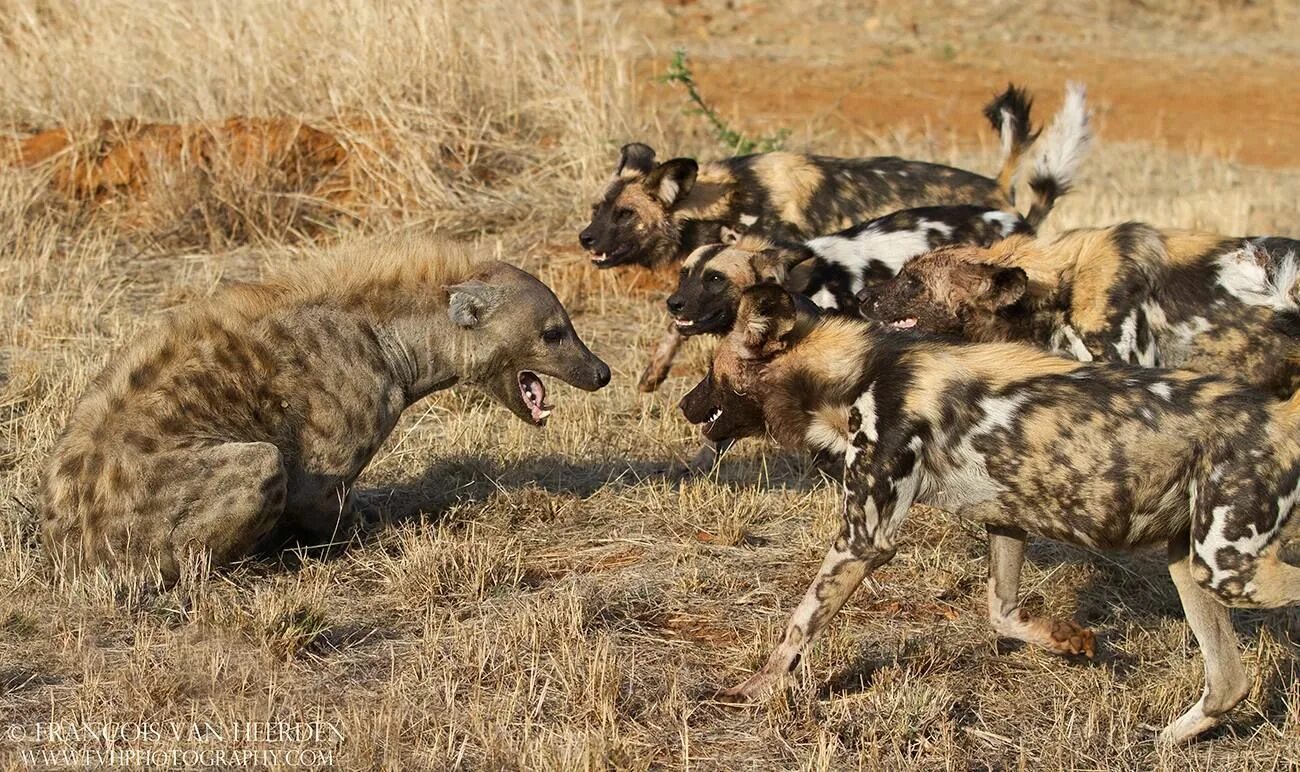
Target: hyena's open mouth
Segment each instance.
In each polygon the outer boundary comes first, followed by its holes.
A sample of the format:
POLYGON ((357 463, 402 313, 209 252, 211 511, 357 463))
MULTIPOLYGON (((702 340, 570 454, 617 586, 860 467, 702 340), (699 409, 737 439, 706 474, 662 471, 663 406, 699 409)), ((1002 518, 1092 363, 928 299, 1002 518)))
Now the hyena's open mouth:
POLYGON ((521 371, 518 375, 519 390, 525 406, 529 409, 533 422, 539 426, 545 425, 546 420, 553 410, 552 406, 546 403, 546 390, 542 380, 532 371, 521 371))

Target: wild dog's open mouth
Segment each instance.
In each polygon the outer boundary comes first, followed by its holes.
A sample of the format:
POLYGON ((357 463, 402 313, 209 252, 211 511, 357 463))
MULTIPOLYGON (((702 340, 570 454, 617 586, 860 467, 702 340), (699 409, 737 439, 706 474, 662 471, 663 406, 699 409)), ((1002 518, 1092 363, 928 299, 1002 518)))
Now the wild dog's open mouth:
POLYGON ((524 403, 529 410, 533 421, 536 425, 541 426, 545 424, 547 417, 552 413, 552 406, 546 404, 546 389, 540 378, 534 373, 530 371, 521 371, 518 376, 519 390, 524 403))
POLYGON ((690 334, 699 330, 710 330, 712 326, 719 322, 725 314, 725 310, 717 310, 697 319, 687 319, 679 317, 674 317, 674 322, 678 330, 683 333, 690 334))
POLYGON ((709 414, 704 422, 706 427, 711 427, 717 420, 721 418, 723 411, 722 407, 715 407, 709 414))
POLYGON ((890 322, 892 327, 898 329, 910 329, 915 327, 917 323, 917 319, 914 317, 907 317, 890 322))
POLYGON ((593 264, 597 266, 602 266, 621 259, 629 253, 631 245, 625 244, 608 253, 600 252, 593 252, 590 257, 593 264))

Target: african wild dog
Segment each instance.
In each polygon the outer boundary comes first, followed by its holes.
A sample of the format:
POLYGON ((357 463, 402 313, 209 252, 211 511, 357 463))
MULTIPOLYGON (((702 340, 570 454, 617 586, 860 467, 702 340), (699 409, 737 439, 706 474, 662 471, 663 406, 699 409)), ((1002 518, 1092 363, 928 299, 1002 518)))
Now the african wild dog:
POLYGON ((1164 543, 1182 607, 1205 658, 1206 688, 1200 700, 1161 732, 1163 742, 1184 742, 1213 726, 1250 691, 1226 607, 1275 607, 1300 603, 1300 517, 1292 513, 1300 494, 1300 395, 1283 404, 1261 391, 1215 376, 1064 359, 1019 343, 971 344, 895 331, 845 316, 819 316, 816 308, 770 283, 747 290, 735 328, 718 349, 708 376, 681 401, 684 414, 716 442, 770 431, 782 444, 820 449, 844 458, 846 495, 843 526, 770 659, 753 677, 725 693, 728 698, 751 699, 775 684, 796 664, 801 650, 820 632, 868 574, 892 558, 899 529, 914 500, 987 524, 990 542, 989 616, 998 633, 1063 653, 1093 654, 1094 635, 1075 623, 1031 616, 1018 602, 1018 583, 1028 533, 1094 548, 1121 549, 1164 543))
MULTIPOLYGON (((683 259, 698 247, 750 233, 778 241, 805 241, 899 209, 936 205, 970 204, 1014 211, 1012 187, 1021 158, 1037 136, 1030 131, 1030 101, 1023 91, 1010 86, 986 111, 1003 138, 1004 158, 998 180, 950 167, 889 157, 850 159, 777 152, 743 156, 702 164, 691 158, 677 158, 656 164, 654 150, 639 142, 623 146, 614 175, 578 238, 599 268, 630 264, 656 266, 683 259)), ((1028 220, 1034 225, 1069 182, 1082 157, 1082 146, 1048 142, 1049 147, 1038 153, 1029 184, 1035 198, 1028 220)), ((640 382, 642 391, 653 391, 662 379, 660 360, 669 359, 682 339, 672 324, 640 382)), ((1080 107, 1074 121, 1086 121, 1081 87, 1072 89, 1079 96, 1066 102, 1080 107)), ((1062 139, 1086 135, 1086 126, 1063 127, 1062 139)))
POLYGON ((900 210, 828 236, 818 237, 802 243, 774 243, 762 237, 747 235, 730 244, 714 244, 701 247, 688 256, 679 273, 679 284, 666 303, 679 332, 685 336, 700 334, 724 334, 731 329, 741 292, 759 281, 774 281, 813 300, 820 308, 858 314, 857 293, 891 278, 910 259, 945 246, 964 244, 986 246, 1014 234, 1033 233, 1026 220, 1014 212, 964 205, 900 210))
POLYGON ((214 565, 233 561, 264 545, 272 533, 283 528, 326 539, 351 521, 349 488, 409 405, 433 392, 461 383, 476 386, 530 424, 543 425, 551 411, 539 372, 591 391, 608 384, 611 370, 582 344, 555 294, 532 275, 504 263, 478 261, 463 247, 429 238, 396 236, 342 248, 328 259, 265 283, 233 286, 173 317, 167 325, 133 342, 113 360, 78 403, 49 462, 42 491, 43 538, 51 558, 66 567, 157 564, 165 581, 174 581, 186 551, 208 551, 214 565))
POLYGON ((882 322, 959 335, 974 341, 1027 341, 1086 361, 1105 360, 1152 366, 1179 367, 1234 376, 1282 397, 1300 387, 1300 310, 1295 287, 1300 270, 1300 242, 1282 238, 1245 239, 1191 231, 1164 231, 1132 221, 1117 226, 1070 231, 1054 239, 1011 238, 986 249, 964 248, 940 251, 914 261, 864 299, 863 313, 882 322))

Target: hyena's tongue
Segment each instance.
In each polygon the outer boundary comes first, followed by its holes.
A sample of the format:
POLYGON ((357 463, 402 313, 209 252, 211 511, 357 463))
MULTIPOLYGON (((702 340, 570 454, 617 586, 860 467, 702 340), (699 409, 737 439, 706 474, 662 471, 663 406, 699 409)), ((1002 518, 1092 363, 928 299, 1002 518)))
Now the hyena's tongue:
POLYGON ((545 403, 546 390, 542 381, 536 374, 529 371, 522 371, 519 376, 519 384, 520 392, 525 404, 530 410, 531 416, 535 422, 540 423, 546 419, 551 413, 551 407, 545 403))

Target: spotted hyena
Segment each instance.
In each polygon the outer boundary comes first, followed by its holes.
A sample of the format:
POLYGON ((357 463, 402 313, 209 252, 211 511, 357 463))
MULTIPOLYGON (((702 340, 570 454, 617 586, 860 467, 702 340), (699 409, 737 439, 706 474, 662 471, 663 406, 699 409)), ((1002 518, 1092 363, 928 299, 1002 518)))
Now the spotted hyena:
POLYGON ((44 544, 55 561, 67 567, 156 564, 165 578, 174 579, 186 551, 205 550, 216 565, 240 559, 282 527, 324 540, 349 523, 349 488, 409 405, 431 393, 462 383, 482 390, 530 424, 543 425, 552 410, 540 374, 550 375, 590 391, 610 381, 610 369, 583 345, 555 294, 533 276, 506 263, 479 261, 461 246, 425 237, 397 236, 353 245, 318 263, 264 283, 233 286, 183 311, 115 356, 76 406, 44 472, 42 500, 44 544))
POLYGON ((1300 395, 1285 403, 1235 381, 1189 371, 1148 369, 1115 363, 1080 363, 1016 343, 972 344, 891 329, 843 316, 820 316, 815 307, 769 283, 746 291, 734 331, 720 344, 707 377, 681 401, 684 413, 716 442, 770 431, 783 444, 815 449, 844 459, 846 492, 842 526, 815 579, 793 614, 778 646, 760 672, 727 693, 730 698, 753 698, 778 682, 868 574, 894 557, 897 535, 914 501, 985 523, 990 541, 989 617, 998 633, 1063 653, 1093 655, 1094 636, 1075 622, 1031 616, 1018 602, 1018 586, 1026 539, 1029 533, 1101 550, 1166 544, 1171 575, 1205 659, 1206 689, 1200 700, 1164 729, 1162 740, 1182 743, 1216 724, 1250 690, 1229 617, 1228 607, 1276 607, 1300 603, 1300 519, 1293 510, 1300 495, 1300 395))
POLYGON ((1300 386, 1300 308, 1296 285, 1300 270, 1300 242, 1283 238, 1237 238, 1202 232, 1158 229, 1143 223, 1131 222, 1109 227, 1073 230, 1052 239, 1012 238, 989 247, 942 250, 910 262, 899 274, 862 299, 865 315, 888 324, 958 335, 974 341, 1026 341, 1085 361, 1102 360, 1161 367, 1177 367, 1234 376, 1284 397, 1300 386))

